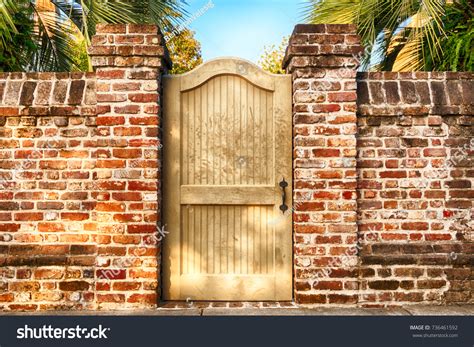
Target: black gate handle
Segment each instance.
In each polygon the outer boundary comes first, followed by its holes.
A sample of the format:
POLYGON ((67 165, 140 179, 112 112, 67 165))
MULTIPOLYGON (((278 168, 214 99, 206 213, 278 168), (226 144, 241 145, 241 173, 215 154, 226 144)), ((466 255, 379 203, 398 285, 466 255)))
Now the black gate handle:
POLYGON ((286 188, 288 185, 284 178, 283 179, 279 184, 282 190, 282 205, 279 207, 283 214, 288 210, 288 206, 285 204, 286 198, 286 188))

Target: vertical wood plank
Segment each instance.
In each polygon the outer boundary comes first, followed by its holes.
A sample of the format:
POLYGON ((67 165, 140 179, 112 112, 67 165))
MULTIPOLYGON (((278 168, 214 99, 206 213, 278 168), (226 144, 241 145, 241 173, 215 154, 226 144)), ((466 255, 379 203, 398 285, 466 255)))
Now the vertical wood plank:
POLYGON ((214 258, 215 257, 214 246, 215 241, 214 234, 214 206, 209 206, 208 209, 208 218, 207 223, 208 235, 208 273, 211 274, 215 273, 215 269, 214 258))
POLYGON ((243 233, 242 242, 242 247, 241 245, 242 253, 242 259, 241 261, 243 262, 242 269, 242 273, 246 274, 250 272, 249 265, 249 251, 248 253, 249 239, 250 234, 249 231, 249 207, 244 207, 243 210, 243 222, 242 235, 243 233))
POLYGON ((208 149, 208 153, 207 153, 209 165, 210 173, 209 175, 211 179, 209 184, 216 184, 216 178, 215 176, 216 172, 215 143, 216 140, 214 135, 215 133, 215 105, 214 101, 215 97, 215 79, 211 79, 209 82, 209 92, 208 97, 209 101, 208 105, 209 119, 208 123, 209 131, 209 139, 210 145, 208 149))
POLYGON ((276 142, 273 125, 273 111, 272 107, 273 103, 273 95, 268 92, 266 99, 266 105, 267 103, 266 112, 266 117, 267 129, 265 138, 266 144, 266 159, 267 161, 266 182, 271 185, 274 184, 275 171, 274 173, 275 159, 276 152, 274 149, 276 142))
POLYGON ((247 244, 249 257, 249 265, 248 263, 249 269, 249 273, 252 274, 255 272, 255 241, 254 243, 255 237, 255 207, 250 205, 249 210, 249 235, 247 240, 247 244))
POLYGON ((235 206, 231 206, 232 212, 229 220, 231 221, 230 230, 231 228, 230 241, 231 246, 230 249, 230 256, 229 256, 231 267, 229 271, 231 272, 229 273, 235 274, 236 272, 236 262, 235 255, 237 248, 237 241, 236 232, 237 218, 236 211, 237 207, 235 206))
POLYGON ((208 206, 202 206, 201 219, 201 223, 202 245, 202 255, 200 272, 204 274, 208 273, 208 265, 209 251, 208 242, 209 244, 208 235, 207 219, 208 211, 208 206))
POLYGON ((223 138, 221 129, 222 129, 221 125, 222 117, 221 113, 222 111, 221 107, 222 101, 222 90, 221 85, 222 79, 220 76, 215 79, 216 87, 215 114, 214 112, 213 118, 216 125, 215 127, 214 136, 218 146, 215 147, 216 159, 216 169, 215 167, 216 182, 217 186, 222 184, 221 176, 222 178, 222 168, 221 155, 224 138, 223 138))
POLYGON ((182 171, 182 184, 189 184, 189 164, 188 157, 182 154, 187 153, 188 149, 189 127, 189 94, 185 92, 182 96, 182 105, 183 111, 181 116, 182 118, 182 130, 181 128, 182 136, 182 146, 183 146, 181 150, 180 157, 183 169, 182 171))
POLYGON ((255 185, 255 144, 256 140, 255 135, 255 128, 254 105, 254 97, 253 99, 254 91, 254 87, 251 85, 249 85, 249 101, 248 99, 249 107, 249 136, 251 147, 250 146, 249 175, 249 185, 255 185))
POLYGON ((196 118, 195 109, 195 91, 189 92, 188 109, 189 111, 188 116, 189 122, 189 126, 188 148, 187 150, 189 163, 188 170, 189 170, 188 179, 189 184, 195 184, 195 165, 196 159, 195 140, 196 142, 195 127, 196 118))
POLYGON ((238 167, 237 174, 237 184, 242 184, 242 174, 244 161, 243 152, 244 135, 242 129, 242 114, 243 116, 242 109, 243 106, 242 101, 242 80, 236 77, 236 91, 235 89, 236 97, 236 105, 235 105, 237 121, 238 125, 237 130, 239 132, 238 143, 238 149, 239 147, 237 162, 238 167))
POLYGON ((202 136, 201 143, 202 172, 202 184, 204 185, 209 184, 208 157, 208 145, 209 147, 208 138, 209 133, 208 116, 208 102, 209 88, 209 84, 206 84, 203 88, 201 96, 201 132, 202 136))
POLYGON ((258 88, 254 88, 254 101, 255 135, 255 145, 254 149, 255 155, 255 179, 254 184, 258 185, 263 183, 262 171, 264 164, 263 160, 264 156, 262 152, 263 142, 263 131, 264 131, 262 122, 261 97, 262 91, 258 88))
POLYGON ((241 225, 241 206, 235 206, 234 213, 235 218, 234 219, 234 250, 233 254, 234 262, 234 273, 236 274, 240 273, 240 245, 241 239, 240 235, 241 225))
POLYGON ((196 118, 195 123, 194 139, 195 145, 195 165, 194 184, 202 185, 202 157, 201 155, 202 151, 202 147, 201 143, 202 139, 202 117, 201 108, 202 88, 198 88, 195 92, 195 103, 194 107, 195 117, 196 118))
POLYGON ((181 245, 182 253, 181 255, 182 261, 181 260, 182 265, 182 272, 185 273, 189 273, 188 264, 189 266, 189 252, 190 254, 189 247, 189 209, 185 208, 182 213, 182 225, 181 229, 182 233, 182 247, 181 245))
POLYGON ((228 241, 229 229, 227 224, 228 222, 228 206, 221 206, 220 208, 221 212, 220 227, 221 241, 220 246, 220 253, 221 273, 228 273, 228 241))
POLYGON ((218 274, 221 273, 221 255, 220 246, 222 242, 222 240, 220 230, 220 218, 221 214, 220 211, 220 207, 216 206, 215 208, 214 206, 214 233, 215 239, 214 248, 215 252, 214 259, 214 264, 215 269, 214 273, 218 274))

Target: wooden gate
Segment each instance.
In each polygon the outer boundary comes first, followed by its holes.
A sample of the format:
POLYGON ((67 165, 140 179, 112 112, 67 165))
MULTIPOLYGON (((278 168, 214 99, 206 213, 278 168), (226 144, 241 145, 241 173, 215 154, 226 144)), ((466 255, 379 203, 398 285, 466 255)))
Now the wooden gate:
POLYGON ((228 58, 210 61, 185 75, 164 76, 164 159, 163 196, 164 222, 168 233, 164 239, 163 268, 163 298, 167 300, 292 300, 292 294, 292 146, 291 79, 289 75, 270 75, 249 62, 238 59, 228 58))

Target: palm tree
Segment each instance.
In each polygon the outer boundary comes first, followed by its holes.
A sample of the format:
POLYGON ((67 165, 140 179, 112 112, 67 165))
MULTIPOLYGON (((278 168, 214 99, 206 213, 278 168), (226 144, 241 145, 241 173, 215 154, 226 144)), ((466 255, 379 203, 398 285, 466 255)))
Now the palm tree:
POLYGON ((0 68, 11 70, 15 69, 25 71, 68 71, 81 69, 79 56, 84 52, 84 47, 90 45, 90 41, 95 32, 96 23, 154 23, 166 30, 171 30, 185 15, 183 8, 184 0, 0 0, 0 68))
POLYGON ((310 0, 306 10, 307 20, 311 23, 341 24, 352 23, 356 24, 367 53, 362 62, 362 69, 407 71, 446 68, 447 54, 456 55, 454 67, 451 63, 450 69, 456 70, 460 67, 466 69, 471 69, 474 62, 472 27, 473 7, 469 0, 448 1, 440 0, 310 0), (455 33, 446 29, 448 23, 457 28, 456 34, 463 36, 463 42, 459 48, 459 40, 452 41, 448 39, 455 33), (456 45, 455 50, 451 49, 450 45, 456 45), (460 12, 465 14, 460 17, 460 12))

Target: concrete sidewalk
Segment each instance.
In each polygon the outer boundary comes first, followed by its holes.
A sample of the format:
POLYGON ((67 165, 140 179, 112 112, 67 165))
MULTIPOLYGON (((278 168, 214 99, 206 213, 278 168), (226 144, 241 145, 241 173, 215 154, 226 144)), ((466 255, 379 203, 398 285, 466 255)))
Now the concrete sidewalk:
POLYGON ((474 304, 453 305, 445 306, 429 306, 415 305, 387 308, 378 308, 332 307, 304 308, 293 305, 282 307, 240 307, 194 307, 191 303, 189 308, 176 307, 178 308, 162 307, 155 310, 125 311, 65 311, 21 312, 1 312, 0 315, 52 315, 81 316, 193 316, 459 316, 474 316, 474 304))

